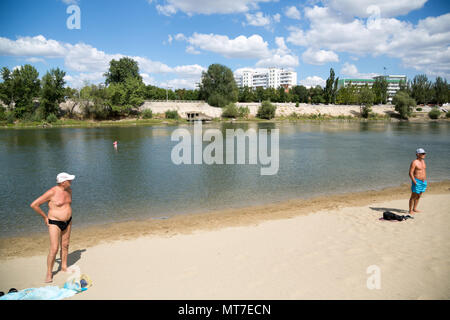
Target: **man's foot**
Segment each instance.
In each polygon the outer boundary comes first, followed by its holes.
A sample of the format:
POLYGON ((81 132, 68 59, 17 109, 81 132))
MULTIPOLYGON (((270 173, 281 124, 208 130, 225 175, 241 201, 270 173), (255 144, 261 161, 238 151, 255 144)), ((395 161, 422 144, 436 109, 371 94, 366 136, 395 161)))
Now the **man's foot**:
POLYGON ((45 281, 45 283, 52 283, 52 275, 48 276, 50 275, 47 275, 45 281))
POLYGON ((422 211, 415 209, 414 208, 413 212, 418 213, 420 213, 422 211))
POLYGON ((415 212, 413 211, 409 211, 410 216, 411 215, 414 215, 415 212))

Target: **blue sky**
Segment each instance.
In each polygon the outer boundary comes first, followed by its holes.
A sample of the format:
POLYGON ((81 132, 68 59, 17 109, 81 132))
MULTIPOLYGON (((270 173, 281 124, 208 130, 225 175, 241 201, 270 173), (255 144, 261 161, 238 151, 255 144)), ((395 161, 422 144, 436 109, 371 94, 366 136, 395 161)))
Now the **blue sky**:
POLYGON ((319 84, 323 85, 332 67, 340 78, 363 78, 385 73, 392 74, 404 74, 411 78, 423 72, 433 81, 438 75, 450 79, 450 2, 434 0, 310 0, 306 1, 240 0, 113 0, 43 0, 39 1, 21 0, 1 0, 0 5, 0 66, 12 68, 28 63, 34 65, 42 76, 50 68, 59 67, 65 70, 68 85, 78 87, 86 81, 93 83, 102 82, 110 60, 129 55, 138 61, 144 82, 162 87, 194 88, 204 70, 212 63, 221 63, 238 72, 246 68, 260 69, 272 66, 295 70, 298 74, 298 82, 307 86, 319 84), (71 15, 65 12, 71 4, 80 7, 81 29, 68 29, 66 22, 71 15))

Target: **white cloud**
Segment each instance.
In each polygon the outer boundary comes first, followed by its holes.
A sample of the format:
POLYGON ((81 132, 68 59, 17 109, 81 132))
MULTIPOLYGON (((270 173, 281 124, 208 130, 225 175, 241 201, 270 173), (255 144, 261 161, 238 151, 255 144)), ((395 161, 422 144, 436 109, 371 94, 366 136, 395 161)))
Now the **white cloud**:
POLYGON ((324 2, 331 8, 344 14, 364 18, 366 18, 378 11, 381 17, 393 17, 401 15, 405 15, 414 10, 422 8, 427 1, 428 0, 329 0, 324 2), (378 10, 374 10, 373 8, 378 8, 378 10))
POLYGON ((347 62, 346 61, 340 71, 340 75, 348 77, 356 78, 369 79, 379 75, 380 74, 374 73, 360 73, 355 65, 347 62))
POLYGON ((67 50, 65 46, 54 40, 48 39, 41 35, 33 37, 20 37, 16 40, 11 40, 7 38, 0 37, 0 55, 19 56, 43 56, 51 58, 55 58, 62 57, 66 54, 67 50))
POLYGON ((292 19, 299 20, 301 19, 301 15, 299 10, 294 6, 290 6, 292 7, 286 7, 284 11, 285 16, 292 19))
POLYGON ((274 24, 280 22, 281 17, 278 13, 272 16, 270 15, 265 15, 261 12, 257 12, 253 14, 249 13, 245 13, 246 20, 247 21, 242 23, 243 26, 249 25, 259 27, 263 27, 271 31, 273 31, 274 24))
POLYGON ((144 84, 149 85, 156 85, 157 83, 155 79, 148 74, 146 73, 140 73, 141 76, 143 80, 144 84))
POLYGON ((264 41, 262 37, 258 35, 254 35, 247 37, 242 35, 235 38, 236 39, 231 39, 224 35, 204 34, 195 33, 187 39, 188 43, 194 48, 198 48, 205 51, 209 51, 220 54, 228 58, 263 58, 268 57, 270 53, 268 48, 268 44, 264 41))
POLYGON ((196 89, 197 87, 197 83, 201 82, 199 77, 197 80, 191 79, 187 79, 178 78, 174 79, 168 80, 164 82, 161 82, 159 86, 163 88, 165 88, 169 87, 175 89, 179 89, 183 88, 188 89, 196 89))
POLYGON ((356 18, 349 18, 331 8, 314 6, 313 8, 305 8, 305 17, 310 23, 309 29, 304 30, 299 27, 292 26, 287 29, 291 32, 286 41, 295 45, 311 48, 311 52, 305 53, 304 59, 312 58, 311 53, 320 50, 336 52, 344 52, 358 56, 370 55, 375 56, 383 55, 401 59, 403 67, 412 68, 432 76, 437 75, 449 78, 450 72, 449 40, 450 36, 450 14, 446 14, 436 17, 430 17, 418 21, 417 25, 393 18, 360 19, 356 18))
MULTIPOLYGON (((66 79, 74 86, 82 86, 84 81, 95 82, 100 82, 104 81, 103 74, 108 70, 110 61, 113 59, 118 60, 127 56, 120 54, 109 54, 87 44, 82 43, 72 44, 59 42, 55 40, 47 39, 41 35, 34 37, 21 37, 16 40, 12 40, 0 37, 0 55, 24 57, 31 57, 26 60, 32 62, 37 62, 44 61, 43 58, 59 58, 64 60, 64 64, 68 71, 75 71, 79 74, 67 74, 66 79)), ((129 56, 137 62, 145 83, 154 83, 154 79, 148 74, 175 74, 187 78, 199 78, 202 72, 206 69, 198 64, 190 65, 182 65, 171 67, 161 62, 151 60, 145 57, 137 56, 129 56)), ((174 38, 181 38, 180 34, 174 38)))
POLYGON ((296 68, 299 64, 298 57, 292 54, 290 49, 286 45, 283 37, 275 37, 275 41, 277 45, 277 49, 272 50, 270 56, 266 58, 259 60, 256 64, 257 67, 271 67, 292 68, 296 68))
POLYGON ((270 15, 265 15, 261 12, 257 12, 254 14, 247 13, 245 14, 246 20, 248 25, 255 26, 267 26, 271 24, 271 19, 270 15))
POLYGON ((42 58, 30 57, 32 58, 27 58, 26 61, 32 63, 36 63, 40 62, 45 63, 46 61, 42 58))
POLYGON ((319 86, 324 87, 326 83, 326 80, 318 76, 308 76, 308 77, 299 81, 299 84, 304 86, 308 88, 312 87, 316 87, 317 85, 321 85, 319 86))
POLYGON ((322 65, 326 63, 333 62, 338 62, 339 58, 337 54, 332 51, 320 50, 315 50, 311 48, 309 48, 302 54, 302 58, 305 63, 316 65, 322 65))
POLYGON ((89 73, 80 73, 76 75, 65 75, 64 80, 73 88, 79 88, 83 87, 86 83, 93 84, 104 82, 105 78, 103 75, 103 72, 93 72, 89 73))
POLYGON ((263 2, 269 2, 273 0, 213 0, 215 1, 207 0, 166 0, 163 5, 155 5, 159 13, 169 16, 181 11, 189 15, 200 14, 220 14, 243 13, 247 12, 250 10, 255 10, 259 8, 258 3, 263 2))

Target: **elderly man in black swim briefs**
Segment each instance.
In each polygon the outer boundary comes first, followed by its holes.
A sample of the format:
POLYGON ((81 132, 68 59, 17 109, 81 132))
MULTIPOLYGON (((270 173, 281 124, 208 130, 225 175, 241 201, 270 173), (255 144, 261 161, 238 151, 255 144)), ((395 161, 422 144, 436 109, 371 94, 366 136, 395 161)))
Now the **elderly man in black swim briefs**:
POLYGON ((42 216, 48 228, 50 237, 50 248, 47 260, 47 272, 45 282, 52 282, 53 278, 53 268, 55 260, 59 247, 61 241, 61 271, 67 271, 67 262, 69 243, 71 230, 72 210, 71 206, 72 198, 71 181, 76 177, 64 172, 57 175, 57 185, 53 187, 38 198, 30 205, 36 212, 42 216), (40 206, 48 201, 49 210, 48 217, 40 207, 40 206))

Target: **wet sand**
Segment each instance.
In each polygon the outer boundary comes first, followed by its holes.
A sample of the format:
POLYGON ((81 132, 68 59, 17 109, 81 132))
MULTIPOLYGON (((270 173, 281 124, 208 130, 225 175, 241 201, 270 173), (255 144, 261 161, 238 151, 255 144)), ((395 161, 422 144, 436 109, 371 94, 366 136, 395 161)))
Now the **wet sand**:
MULTIPOLYGON (((144 220, 78 229, 74 224, 68 264, 76 264, 94 280, 94 286, 87 291, 77 295, 72 299, 431 299, 450 299, 450 287, 448 280, 450 273, 450 181, 431 183, 420 203, 421 213, 416 214, 414 219, 401 222, 379 221, 384 209, 391 209, 400 214, 406 214, 410 192, 409 186, 307 199, 299 199, 266 205, 217 211, 209 213, 182 215, 165 220, 144 220), (381 274, 381 289, 367 289, 367 268, 373 265, 379 267, 381 274)), ((37 235, 27 238, 0 239, 0 291, 7 291, 11 286, 20 289, 43 286, 48 242, 48 235, 37 235)), ((62 286, 69 274, 57 272, 54 283, 62 286)))

